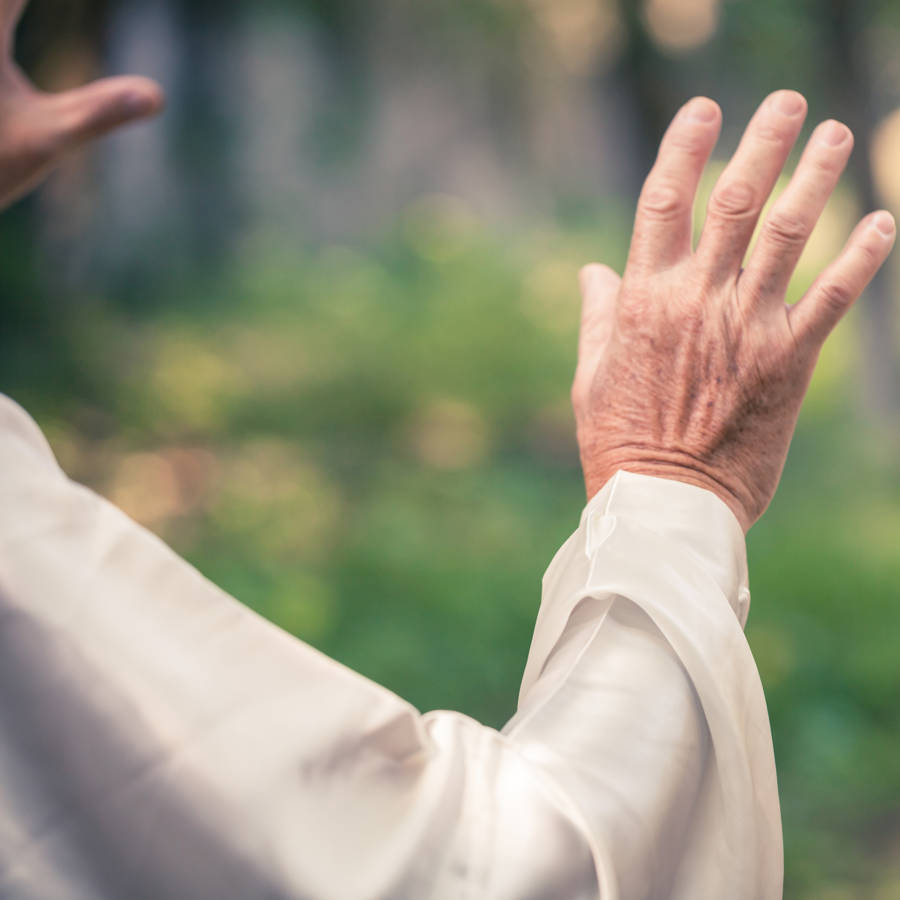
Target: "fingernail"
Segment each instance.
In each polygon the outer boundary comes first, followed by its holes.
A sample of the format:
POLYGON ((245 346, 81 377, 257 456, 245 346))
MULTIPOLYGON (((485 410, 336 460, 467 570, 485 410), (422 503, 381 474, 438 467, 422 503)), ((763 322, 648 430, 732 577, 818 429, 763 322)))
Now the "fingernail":
POLYGON ((839 146, 845 141, 849 133, 848 128, 842 124, 834 120, 830 120, 821 126, 819 136, 823 143, 832 146, 839 146))
POLYGON ((895 231, 895 225, 893 216, 889 213, 885 211, 881 211, 873 217, 873 225, 885 236, 892 236, 895 231))
POLYGON ((797 92, 788 90, 784 90, 776 93, 774 97, 774 108, 783 115, 792 116, 799 114, 804 109, 804 98, 797 92))
POLYGON ((693 100, 689 103, 686 109, 686 114, 688 119, 702 122, 711 122, 716 118, 718 111, 717 105, 711 100, 707 98, 700 97, 693 100))

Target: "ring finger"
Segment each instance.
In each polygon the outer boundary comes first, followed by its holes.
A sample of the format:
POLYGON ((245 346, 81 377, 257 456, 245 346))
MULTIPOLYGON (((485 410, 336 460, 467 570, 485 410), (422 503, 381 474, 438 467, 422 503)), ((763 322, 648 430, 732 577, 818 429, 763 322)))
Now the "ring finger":
POLYGON ((715 278, 734 276, 739 270, 761 211, 785 163, 804 121, 807 103, 800 93, 784 90, 770 95, 759 108, 749 124, 734 156, 718 180, 711 196, 697 254, 715 278))

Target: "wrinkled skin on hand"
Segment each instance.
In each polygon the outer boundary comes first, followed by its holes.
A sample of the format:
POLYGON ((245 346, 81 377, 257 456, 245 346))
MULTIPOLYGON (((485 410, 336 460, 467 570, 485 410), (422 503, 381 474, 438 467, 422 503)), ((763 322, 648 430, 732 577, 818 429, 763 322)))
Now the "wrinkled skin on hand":
POLYGON ((845 247, 794 306, 785 304, 787 286, 802 250, 850 155, 853 140, 846 126, 830 120, 813 132, 788 187, 771 207, 746 267, 741 267, 758 218, 804 122, 807 103, 793 91, 779 91, 768 98, 753 117, 734 156, 715 185, 698 247, 691 249, 692 211, 698 182, 720 131, 721 113, 713 101, 697 97, 680 110, 663 139, 658 158, 641 192, 626 270, 622 279, 606 266, 591 264, 581 271, 583 306, 578 364, 572 389, 579 447, 589 498, 619 469, 687 482, 713 491, 732 509, 745 531, 764 513, 778 485, 803 399, 824 340, 866 286, 889 253, 896 233, 892 217, 883 211, 867 216, 857 226, 845 247))
POLYGON ((144 78, 129 76, 102 79, 86 86, 57 94, 50 94, 40 91, 30 84, 12 60, 12 47, 15 28, 26 0, 0 0, 0 142, 0 209, 4 208, 31 189, 73 148, 101 136, 126 123, 157 113, 163 105, 162 92, 154 82, 144 78))

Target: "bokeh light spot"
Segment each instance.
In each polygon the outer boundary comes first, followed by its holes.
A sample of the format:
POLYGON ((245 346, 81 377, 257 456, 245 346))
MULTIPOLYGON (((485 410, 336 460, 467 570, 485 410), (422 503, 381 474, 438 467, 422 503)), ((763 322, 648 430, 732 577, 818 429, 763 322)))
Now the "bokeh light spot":
POLYGON ((677 53, 689 52, 704 44, 712 38, 719 23, 720 7, 720 0, 648 0, 644 10, 645 24, 650 35, 656 44, 665 50, 677 53))
POLYGON ((535 0, 535 11, 539 22, 549 37, 563 65, 575 74, 587 73, 599 64, 609 64, 615 61, 624 43, 624 30, 617 5, 611 0, 535 0))
POLYGON ((879 191, 894 210, 900 210, 900 167, 897 162, 900 158, 900 107, 883 118, 874 132, 872 143, 872 162, 873 172, 879 191))
POLYGON ((481 413, 472 405, 456 399, 442 398, 431 402, 418 413, 411 424, 408 432, 411 449, 420 462, 432 468, 450 470, 471 467, 483 461, 487 455, 491 443, 487 424, 481 413))

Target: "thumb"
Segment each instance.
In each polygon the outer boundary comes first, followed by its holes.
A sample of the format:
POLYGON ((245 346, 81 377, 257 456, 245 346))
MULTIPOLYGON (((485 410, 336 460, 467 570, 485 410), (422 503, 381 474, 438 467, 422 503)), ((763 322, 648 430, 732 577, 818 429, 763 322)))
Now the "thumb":
POLYGON ((594 263, 585 266, 578 272, 582 297, 582 310, 578 351, 579 363, 594 359, 600 353, 610 337, 613 325, 616 300, 621 282, 619 275, 608 266, 594 263))
POLYGON ((162 90, 154 81, 133 75, 103 79, 59 94, 47 95, 44 102, 50 128, 56 133, 58 147, 65 149, 95 139, 127 123, 150 116, 160 111, 164 102, 162 90))

